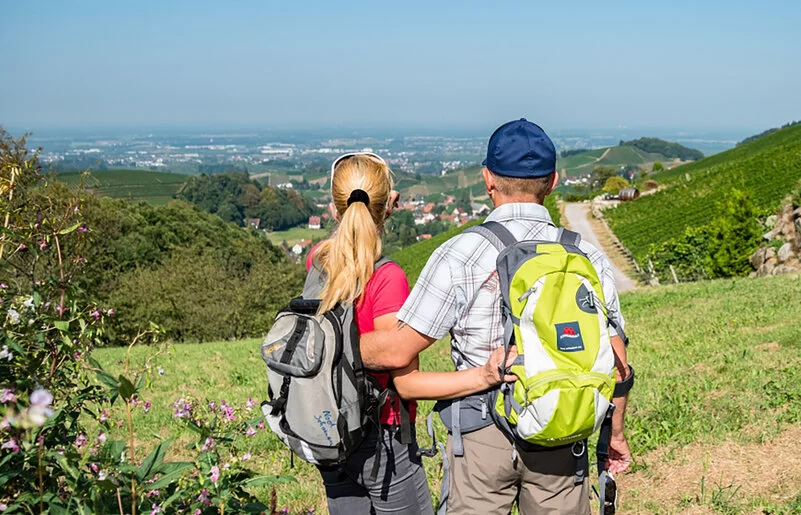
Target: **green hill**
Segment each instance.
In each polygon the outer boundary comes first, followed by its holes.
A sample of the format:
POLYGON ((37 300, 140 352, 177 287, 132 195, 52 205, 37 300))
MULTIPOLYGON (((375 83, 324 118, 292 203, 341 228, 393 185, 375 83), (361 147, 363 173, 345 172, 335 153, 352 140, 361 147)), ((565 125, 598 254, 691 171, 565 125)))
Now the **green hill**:
POLYGON ((581 152, 570 151, 557 160, 557 168, 569 177, 589 173, 597 166, 625 167, 631 165, 635 165, 649 170, 655 161, 678 164, 683 161, 702 158, 703 154, 699 151, 674 143, 655 138, 641 138, 637 140, 622 142, 619 146, 591 149, 581 152))
POLYGON ((640 259, 646 254, 650 245, 664 243, 684 233, 686 228, 707 224, 721 212, 720 200, 734 188, 747 192, 759 210, 769 211, 777 208, 783 199, 801 178, 801 126, 786 128, 752 142, 698 161, 656 174, 653 178, 667 188, 659 192, 619 206, 606 212, 607 221, 619 239, 640 259))
MULTIPOLYGON (((153 205, 162 205, 168 202, 187 179, 187 175, 165 172, 159 172, 140 170, 106 170, 102 171, 92 171, 84 179, 84 183, 87 189, 93 190, 102 196, 106 196, 114 198, 127 198, 133 200, 144 200, 153 205)), ((73 185, 80 183, 82 176, 82 172, 69 172, 56 175, 54 179, 73 185)))

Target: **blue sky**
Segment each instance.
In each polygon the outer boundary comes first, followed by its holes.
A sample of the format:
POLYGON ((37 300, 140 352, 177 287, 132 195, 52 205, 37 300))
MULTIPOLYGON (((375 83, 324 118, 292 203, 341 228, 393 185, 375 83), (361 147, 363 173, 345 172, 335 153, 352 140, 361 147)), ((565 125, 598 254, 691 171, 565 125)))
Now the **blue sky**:
POLYGON ((0 124, 30 128, 69 126, 332 127, 486 128, 522 115, 553 129, 626 127, 723 128, 765 128, 801 117, 801 2, 767 0, 759 2, 711 1, 616 2, 580 1, 438 2, 180 1, 28 1, 4 2, 0 19, 0 44, 4 51, 0 92, 0 124))

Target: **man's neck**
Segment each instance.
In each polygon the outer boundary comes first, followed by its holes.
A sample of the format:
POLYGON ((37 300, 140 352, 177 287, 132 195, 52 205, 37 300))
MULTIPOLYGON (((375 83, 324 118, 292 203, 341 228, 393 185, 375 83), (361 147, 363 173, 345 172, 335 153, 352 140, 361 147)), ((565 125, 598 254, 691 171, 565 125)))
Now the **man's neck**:
POLYGON ((505 196, 496 194, 493 198, 493 204, 495 208, 499 207, 506 204, 517 203, 532 203, 536 204, 543 205, 545 199, 538 199, 537 197, 528 195, 515 195, 505 196))

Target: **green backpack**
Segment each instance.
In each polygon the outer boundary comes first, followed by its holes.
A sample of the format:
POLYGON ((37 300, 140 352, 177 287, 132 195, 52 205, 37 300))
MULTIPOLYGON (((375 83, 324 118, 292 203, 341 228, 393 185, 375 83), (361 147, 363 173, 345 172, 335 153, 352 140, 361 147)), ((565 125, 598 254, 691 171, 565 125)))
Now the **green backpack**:
POLYGON ((594 267, 586 255, 579 249, 580 234, 559 229, 558 241, 517 241, 507 229, 496 222, 488 222, 468 230, 486 237, 498 250, 497 268, 503 300, 504 346, 517 345, 518 357, 510 368, 519 380, 504 385, 490 394, 488 401, 493 420, 510 439, 525 448, 538 446, 555 447, 582 441, 598 430, 607 417, 615 387, 614 370, 614 354, 610 341, 609 326, 615 324, 607 315, 602 285, 594 267))

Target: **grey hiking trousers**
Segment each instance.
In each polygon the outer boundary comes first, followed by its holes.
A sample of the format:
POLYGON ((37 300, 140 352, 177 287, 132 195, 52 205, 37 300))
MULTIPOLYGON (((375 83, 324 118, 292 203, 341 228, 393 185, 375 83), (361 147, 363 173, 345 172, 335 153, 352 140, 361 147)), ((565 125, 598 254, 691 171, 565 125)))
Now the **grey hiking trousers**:
POLYGON ((401 445, 399 431, 389 426, 381 426, 379 430, 374 430, 348 459, 343 468, 319 468, 326 491, 329 511, 331 515, 393 514, 426 515, 434 515, 431 497, 421 459, 416 456, 417 447, 414 437, 411 445, 401 445), (370 478, 375 457, 378 438, 381 438, 380 468, 375 482, 370 478))

